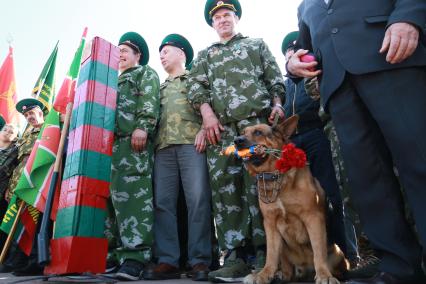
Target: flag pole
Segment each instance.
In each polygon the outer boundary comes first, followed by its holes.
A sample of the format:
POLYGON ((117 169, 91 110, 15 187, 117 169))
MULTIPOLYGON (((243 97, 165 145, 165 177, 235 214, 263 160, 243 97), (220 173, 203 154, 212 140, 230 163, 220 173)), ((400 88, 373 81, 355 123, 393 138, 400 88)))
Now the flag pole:
POLYGON ((38 250, 38 261, 39 265, 43 266, 47 265, 50 261, 49 250, 49 236, 48 231, 50 222, 50 218, 56 187, 58 181, 58 177, 60 174, 60 170, 64 148, 67 136, 72 111, 73 103, 69 102, 66 108, 66 113, 63 126, 61 132, 60 143, 57 151, 55 163, 51 181, 47 197, 45 210, 44 211, 40 228, 37 238, 38 250))
POLYGON ((3 263, 6 257, 8 251, 12 242, 13 238, 14 235, 17 228, 18 223, 20 215, 24 208, 25 204, 25 202, 23 201, 21 201, 16 217, 12 225, 11 229, 9 233, 6 241, 2 250, 0 257, 0 263, 3 263))

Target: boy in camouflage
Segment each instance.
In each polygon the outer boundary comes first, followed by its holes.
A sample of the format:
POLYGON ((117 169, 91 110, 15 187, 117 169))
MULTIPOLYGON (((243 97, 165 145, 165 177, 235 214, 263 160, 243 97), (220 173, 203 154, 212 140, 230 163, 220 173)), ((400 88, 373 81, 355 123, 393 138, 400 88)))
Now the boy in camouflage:
POLYGON ((153 242, 153 198, 152 193, 153 141, 156 126, 159 115, 159 79, 157 73, 147 65, 149 58, 149 52, 145 41, 138 33, 128 32, 121 37, 119 42, 120 52, 120 59, 119 68, 121 73, 118 80, 118 89, 116 118, 115 139, 113 148, 111 182, 110 192, 111 196, 110 213, 106 223, 106 234, 110 241, 110 256, 107 268, 112 268, 115 262, 121 265, 115 276, 121 279, 128 280, 139 280, 145 263, 149 262, 152 256, 151 249, 153 242))
POLYGON ((205 6, 205 20, 217 31, 220 41, 201 51, 195 61, 188 80, 188 98, 193 107, 201 113, 207 138, 211 144, 207 149, 208 164, 211 182, 213 211, 220 249, 228 251, 223 268, 209 273, 209 280, 218 282, 228 278, 242 277, 251 272, 247 263, 245 245, 250 244, 258 249, 258 262, 264 259, 261 255, 265 245, 265 235, 258 205, 256 186, 253 178, 249 176, 241 161, 231 157, 219 155, 218 143, 227 146, 233 143, 234 138, 242 133, 247 126, 262 123, 273 122, 275 114, 284 117, 280 99, 284 96, 284 82, 277 63, 263 40, 245 37, 235 31, 235 27, 241 16, 241 6, 237 0, 218 1, 208 0, 205 6))

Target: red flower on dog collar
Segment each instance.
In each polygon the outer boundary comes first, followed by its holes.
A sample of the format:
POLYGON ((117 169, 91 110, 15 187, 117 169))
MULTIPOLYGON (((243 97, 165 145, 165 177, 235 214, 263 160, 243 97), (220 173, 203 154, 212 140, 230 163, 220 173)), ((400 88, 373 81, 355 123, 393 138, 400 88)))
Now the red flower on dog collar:
POLYGON ((298 148, 296 148, 294 144, 290 143, 285 145, 282 148, 281 155, 280 159, 277 160, 274 167, 282 173, 284 173, 294 167, 297 168, 302 168, 306 166, 306 160, 307 162, 306 154, 302 149, 298 148))

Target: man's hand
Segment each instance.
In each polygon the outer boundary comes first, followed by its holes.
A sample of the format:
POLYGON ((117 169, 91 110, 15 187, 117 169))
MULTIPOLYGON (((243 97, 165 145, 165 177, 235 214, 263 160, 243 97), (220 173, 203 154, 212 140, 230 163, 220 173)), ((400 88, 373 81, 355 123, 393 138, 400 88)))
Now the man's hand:
POLYGON ((195 146, 197 152, 201 153, 205 151, 206 147, 206 131, 203 129, 201 129, 197 134, 195 138, 194 146, 195 146))
POLYGON ((307 63, 300 61, 300 57, 308 53, 310 51, 306 50, 300 49, 294 53, 289 59, 287 64, 287 68, 289 72, 293 75, 300 77, 304 77, 308 78, 318 76, 321 72, 321 70, 311 71, 309 69, 313 68, 318 65, 318 61, 314 61, 307 63))
POLYGON ((385 53, 387 50, 386 61, 392 64, 399 63, 403 61, 407 58, 413 54, 416 49, 418 44, 419 32, 417 28, 411 24, 402 22, 391 24, 388 28, 387 28, 380 52, 381 53, 385 53))
POLYGON ((9 188, 7 188, 4 194, 4 198, 9 204, 10 200, 10 196, 11 196, 9 188))
POLYGON ((139 129, 135 129, 132 134, 131 138, 131 142, 132 148, 135 152, 141 152, 145 148, 148 134, 143 130, 139 129))
POLYGON ((269 123, 272 124, 274 123, 275 115, 278 114, 280 118, 281 119, 283 120, 285 116, 284 112, 281 106, 276 105, 274 106, 273 107, 270 116, 268 118, 269 123))
POLYGON ((211 108, 209 104, 205 103, 201 105, 200 110, 203 120, 203 127, 206 132, 206 135, 208 140, 211 144, 215 145, 220 141, 221 137, 220 132, 225 130, 224 129, 224 128, 219 121, 211 108))

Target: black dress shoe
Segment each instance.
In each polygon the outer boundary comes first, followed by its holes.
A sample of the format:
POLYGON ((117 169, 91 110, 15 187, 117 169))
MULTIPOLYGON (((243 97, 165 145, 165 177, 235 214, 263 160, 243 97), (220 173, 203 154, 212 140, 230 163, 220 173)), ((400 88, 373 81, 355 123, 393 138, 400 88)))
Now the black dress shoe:
POLYGON ((348 284, 408 284, 413 283, 412 281, 399 279, 392 275, 388 273, 384 272, 381 272, 370 278, 362 279, 357 279, 349 280, 345 283, 348 284))
POLYGON ((43 267, 42 267, 38 264, 36 259, 30 259, 28 263, 25 267, 18 269, 14 269, 14 271, 12 273, 13 275, 18 276, 34 276, 43 275, 43 267))
POLYGON ((5 264, 1 264, 3 265, 0 265, 0 273, 9 273, 13 271, 13 267, 5 264))

